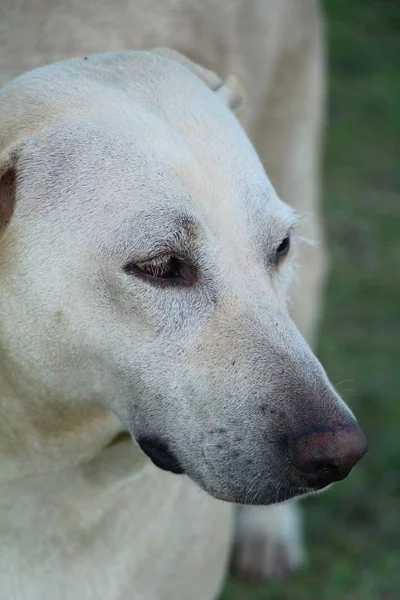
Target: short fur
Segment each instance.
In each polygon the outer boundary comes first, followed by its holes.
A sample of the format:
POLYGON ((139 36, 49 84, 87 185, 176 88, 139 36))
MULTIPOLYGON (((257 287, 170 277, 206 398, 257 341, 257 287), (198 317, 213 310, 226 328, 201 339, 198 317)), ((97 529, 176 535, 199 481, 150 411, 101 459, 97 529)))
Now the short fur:
MULTIPOLYGON (((91 356, 90 343, 99 351, 99 331, 105 331, 107 346, 110 342, 107 325, 114 331, 113 315, 108 315, 112 321, 104 322, 105 315, 102 311, 95 339, 89 337, 86 323, 93 321, 94 308, 91 303, 81 308, 80 323, 71 323, 71 312, 77 311, 76 298, 81 298, 80 277, 85 279, 88 268, 98 269, 98 258, 88 258, 83 267, 79 259, 79 270, 70 250, 83 255, 82 240, 74 229, 66 236, 64 224, 75 225, 86 235, 87 227, 70 211, 67 216, 67 207, 81 201, 81 196, 74 197, 73 188, 67 202, 56 209, 53 204, 72 184, 60 181, 60 190, 48 189, 46 177, 41 178, 39 169, 49 170, 49 160, 54 161, 54 170, 65 170, 65 162, 60 163, 60 155, 68 149, 68 178, 78 168, 77 161, 88 133, 98 140, 98 146, 86 148, 90 156, 99 157, 103 148, 124 146, 119 139, 106 139, 112 132, 104 132, 104 123, 98 132, 99 123, 76 124, 76 115, 85 99, 68 79, 68 68, 66 64, 59 74, 53 71, 58 87, 49 105, 42 101, 47 98, 46 87, 49 83, 47 72, 43 80, 39 78, 25 79, 14 96, 12 86, 6 91, 7 111, 1 121, 2 191, 0 254, 1 320, 0 328, 2 431, 2 454, 1 473, 5 480, 14 480, 9 486, 2 486, 2 529, 9 540, 25 539, 26 556, 19 556, 19 545, 9 544, 18 553, 18 560, 11 551, 6 563, 7 573, 18 572, 16 579, 10 578, 11 583, 19 579, 21 587, 29 581, 29 598, 46 598, 40 582, 44 579, 43 569, 52 569, 48 561, 48 549, 55 550, 51 539, 61 522, 67 523, 66 510, 74 520, 79 514, 80 526, 77 531, 66 526, 63 530, 68 539, 53 557, 55 571, 68 579, 70 586, 74 570, 79 562, 81 570, 90 573, 93 567, 93 575, 87 577, 87 596, 70 588, 66 597, 96 597, 113 598, 124 597, 124 578, 118 572, 111 576, 105 574, 100 564, 112 552, 114 567, 122 572, 130 565, 132 578, 135 582, 135 597, 153 598, 147 573, 142 567, 142 559, 150 568, 159 563, 164 571, 170 567, 161 541, 168 539, 168 545, 176 548, 179 558, 172 552, 171 562, 177 570, 176 577, 171 577, 177 587, 171 591, 166 588, 162 577, 153 581, 155 587, 154 598, 185 597, 179 590, 189 582, 192 590, 194 584, 190 574, 202 564, 201 551, 206 553, 205 576, 199 578, 199 590, 203 590, 206 580, 210 580, 210 588, 217 590, 224 566, 223 554, 227 554, 229 529, 220 523, 220 546, 214 536, 216 556, 221 558, 215 562, 209 548, 205 522, 209 523, 212 532, 214 518, 231 520, 230 508, 206 497, 186 479, 182 481, 170 475, 164 475, 146 462, 144 471, 140 467, 143 455, 126 442, 108 445, 121 430, 120 420, 126 421, 125 409, 120 407, 117 418, 108 410, 110 398, 118 396, 115 389, 136 386, 136 382, 123 383, 123 365, 118 365, 113 382, 106 381, 105 369, 99 367, 91 356), (188 529, 187 535, 203 536, 207 549, 198 541, 192 555, 187 553, 187 545, 184 539, 177 541, 176 533, 165 533, 165 521, 161 515, 156 523, 152 516, 158 551, 146 553, 140 559, 133 543, 132 554, 125 553, 136 527, 132 520, 130 485, 135 482, 135 514, 140 525, 146 520, 144 513, 138 511, 143 485, 138 496, 137 476, 144 477, 144 472, 159 482, 167 496, 168 485, 172 486, 171 497, 180 498, 176 503, 177 514, 183 514, 178 505, 188 507, 188 493, 195 495, 190 501, 188 517, 193 526, 193 514, 197 523, 201 523, 201 535, 188 529), (111 549, 100 556, 91 549, 85 560, 80 560, 80 550, 103 542, 111 549), (82 365, 82 351, 77 352, 70 334, 71 325, 74 331, 80 329, 80 335, 88 354, 84 351, 85 361, 82 365), (24 217, 23 203, 16 201, 10 189, 29 194, 28 217, 24 217), (64 280, 59 259, 54 258, 55 247, 66 273, 75 273, 74 281, 64 280), (26 109, 39 99, 43 111, 34 114, 26 109), (67 341, 66 355, 60 356, 57 351, 61 340, 67 341), (16 231, 20 210, 26 229, 16 231), (99 522, 93 525, 93 505, 98 506, 99 522), (108 588, 98 576, 100 570, 110 582, 108 588), (105 508, 111 497, 115 499, 115 508, 105 508), (19 515, 20 534, 15 528, 15 514, 19 515), (46 274, 45 282, 36 276, 39 269, 46 274), (126 486, 129 501, 118 491, 126 486), (30 168, 37 170, 33 187, 30 168), (50 158, 40 159, 40 146, 44 157, 48 157, 47 150, 51 148, 50 158), (28 173, 29 188, 24 180, 22 173, 28 173), (50 244, 48 252, 43 249, 46 238, 50 244), (60 472, 50 478, 45 474, 50 471, 60 472), (19 178, 21 188, 15 188, 14 181, 19 178), (104 517, 110 511, 115 516, 111 519, 104 517), (216 573, 208 569, 210 564, 215 565, 216 573), (49 506, 49 495, 54 506, 54 512, 49 506), (55 294, 52 286, 58 287, 59 295, 55 294), (69 389, 71 376, 74 390, 69 389), (64 567, 73 559, 70 569, 64 567), (140 578, 146 582, 141 588, 140 578), (91 508, 85 512, 84 504, 91 508), (38 514, 39 505, 43 519, 38 514), (115 523, 116 512, 120 517, 115 523), (13 212, 15 217, 9 225, 13 212), (49 221, 45 227, 44 217, 49 221), (111 547, 115 536, 115 547, 111 547), (71 146, 68 139, 74 140, 71 146)), ((247 101, 240 113, 241 121, 252 137, 263 162, 280 194, 308 218, 301 221, 298 230, 300 234, 321 241, 321 233, 316 202, 318 185, 318 156, 323 84, 320 20, 314 1, 310 0, 265 1, 263 5, 253 2, 210 3, 199 10, 196 4, 179 2, 172 8, 169 3, 143 2, 135 1, 123 6, 98 2, 84 3, 36 3, 29 8, 17 2, 7 2, 3 8, 1 43, 3 49, 0 76, 3 83, 23 71, 59 58, 105 50, 116 50, 128 47, 146 47, 156 44, 167 44, 181 50, 224 75, 234 72, 247 89, 247 101)), ((302 332, 310 339, 318 313, 319 293, 325 267, 324 253, 303 244, 298 249, 299 261, 306 265, 292 290, 294 317, 302 332)), ((114 301, 118 303, 118 310, 130 318, 130 299, 121 291, 119 278, 110 277, 105 264, 104 272, 96 274, 84 287, 92 285, 104 303, 114 301)), ((230 351, 243 317, 236 306, 235 295, 230 289, 230 297, 224 305, 231 333, 215 339, 216 326, 210 323, 209 344, 217 343, 218 355, 222 356, 230 351)), ((155 352, 150 341, 139 352, 152 379, 152 386, 161 388, 154 397, 161 398, 165 391, 164 377, 168 375, 169 363, 171 374, 176 372, 176 360, 169 353, 151 367, 146 357, 146 347, 155 352)), ((226 102, 236 109, 240 103, 241 91, 231 78, 223 87, 218 77, 196 66, 195 71, 226 102)), ((232 196, 232 183, 229 179, 233 167, 227 163, 222 170, 219 163, 221 148, 216 135, 216 162, 206 160, 207 172, 211 180, 218 178, 217 188, 222 195, 232 196)), ((258 518, 258 527, 271 532, 271 521, 268 517, 268 508, 256 512, 251 506, 242 512, 240 531, 243 549, 247 539, 251 540, 252 523, 258 518), (247 519, 250 527, 244 526, 247 519)), ((290 564, 295 565, 301 557, 300 547, 294 535, 289 543, 286 522, 292 523, 290 503, 282 506, 282 529, 282 536, 272 536, 278 540, 276 546, 280 550, 282 543, 286 545, 290 564)), ((142 117, 146 123, 152 119, 146 110, 162 97, 163 108, 176 101, 167 84, 157 80, 152 98, 150 91, 139 101, 146 109, 142 117)), ((224 247, 228 247, 233 222, 240 223, 243 216, 233 203, 215 217, 226 232, 222 237, 224 247)), ((202 351, 199 356, 191 358, 195 367, 190 367, 188 375, 189 388, 198 385, 205 399, 204 382, 197 382, 200 356, 211 356, 216 379, 220 378, 220 371, 214 368, 214 352, 202 351)), ((185 166, 186 158, 178 155, 177 176, 183 182, 188 169, 190 175, 185 187, 194 193, 193 188, 203 184, 191 181, 192 169, 185 166)), ((91 181, 93 170, 91 166, 90 177, 83 171, 79 178, 81 193, 93 192, 91 181)), ((118 230, 122 238, 119 244, 128 244, 132 231, 123 231, 125 225, 120 224, 118 230)), ((272 563, 266 558, 260 561, 260 574, 267 575, 272 563)), ((246 263, 246 253, 240 245, 235 268, 246 263)), ((98 109, 97 100, 85 107, 91 117, 98 109)), ((199 139, 213 139, 209 127, 199 133, 199 139)), ((112 98, 115 92, 102 82, 101 90, 112 98)), ((105 216, 98 223, 99 229, 108 239, 109 235, 103 228, 105 216)), ((10 588, 5 591, 7 599, 13 591, 22 598, 22 592, 10 588)), ((64 597, 50 589, 45 585, 49 597, 64 597)), ((172 321, 173 328, 182 333, 183 324, 172 321)), ((202 369, 210 376, 210 362, 206 360, 202 369)), ((250 173, 259 169, 253 155, 250 173)), ((83 584, 77 571, 76 584, 81 591, 83 584)), ((219 426, 213 436, 225 438, 219 426)), ((140 395, 135 389, 135 395, 146 397, 146 390, 140 387, 140 395)), ((219 115, 216 121, 212 131, 219 131, 219 115)), ((236 367, 238 378, 243 375, 242 367, 236 367)), ((155 420, 159 409, 164 420, 162 405, 152 416, 155 420)), ((59 580, 54 583, 61 590, 65 584, 59 580)), ((199 591, 199 598, 212 597, 214 591, 205 596, 199 591)), ((116 192, 120 183, 118 179, 111 191, 116 192)), ((145 331, 139 335, 142 343, 147 335, 145 331)), ((232 467, 237 478, 237 460, 232 467)), ((262 389, 263 383, 254 381, 258 389, 262 389)), ((242 294, 241 270, 238 282, 242 294)), ((101 189, 103 194, 107 182, 102 182, 101 189)), ((212 447, 220 441, 207 441, 212 447)), ((168 153, 174 145, 170 140, 168 147, 168 153)), ((154 125, 157 129, 161 126, 156 119, 154 125)), ((118 164, 115 168, 117 174, 122 167, 118 164)), ((104 207, 107 218, 110 208, 104 207)), ((115 99, 107 106, 111 110, 115 99)), ((127 390, 121 389, 121 399, 127 390)), ((95 215, 89 212, 91 222, 95 215)), ((218 315, 212 323, 218 323, 218 315)), ((93 89, 94 97, 99 92, 93 89)), ((102 255, 108 256, 105 248, 102 255)), ((181 108, 185 116, 187 109, 181 108)), ((208 208, 216 207, 212 202, 208 208)), ((106 121, 108 114, 104 108, 106 121)), ((247 172, 244 179, 249 179, 247 172)))

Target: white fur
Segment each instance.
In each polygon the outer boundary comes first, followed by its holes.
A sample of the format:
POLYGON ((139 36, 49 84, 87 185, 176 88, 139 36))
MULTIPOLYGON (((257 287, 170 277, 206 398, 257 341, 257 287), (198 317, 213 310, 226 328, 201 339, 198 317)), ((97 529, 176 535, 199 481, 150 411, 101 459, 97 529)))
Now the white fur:
MULTIPOLYGON (((318 20, 312 1, 265 2, 261 11, 254 3, 246 4, 245 10, 248 27, 243 29, 242 3, 220 3, 217 9, 223 12, 227 9, 230 17, 215 18, 216 5, 202 12, 170 10, 168 4, 144 3, 135 0, 132 4, 134 19, 122 7, 99 4, 48 5, 36 3, 32 12, 14 2, 5 6, 0 34, 3 50, 0 77, 4 82, 28 68, 71 55, 153 44, 168 44, 189 49, 189 53, 227 75, 227 69, 234 69, 247 88, 247 103, 241 114, 242 121, 254 139, 258 151, 280 193, 303 213, 312 210, 314 214, 300 229, 305 236, 321 239, 318 213, 315 209, 316 195, 320 84, 321 64, 319 46, 318 20), (196 37, 192 32, 199 25, 210 37, 217 22, 219 39, 223 39, 228 52, 223 54, 205 37, 196 37), (252 44, 244 43, 251 30, 252 44), (185 21, 185 26, 177 25, 174 19, 185 21), (276 119, 277 108, 282 119, 276 119)), ((24 290, 34 275, 29 273, 29 264, 42 263, 45 271, 64 287, 63 275, 57 275, 49 260, 43 260, 42 233, 39 229, 35 243, 35 224, 28 222, 29 247, 11 245, 12 231, 10 226, 0 241, 2 268, 8 265, 9 270, 0 275, 0 282, 6 313, 2 314, 0 325, 9 324, 5 334, 0 326, 0 339, 8 337, 20 345, 20 353, 25 354, 23 372, 16 368, 5 341, 0 343, 3 428, 8 432, 16 430, 13 451, 9 452, 9 436, 3 438, 2 477, 17 480, 32 473, 67 468, 95 456, 122 428, 114 416, 101 408, 78 404, 75 410, 66 410, 65 405, 49 412, 43 425, 32 417, 41 405, 34 401, 32 382, 37 369, 33 354, 30 360, 26 334, 38 326, 34 306, 44 313, 48 299, 48 289, 43 281, 34 281, 31 290, 24 290), (19 266, 20 272, 17 277, 8 250, 19 256, 29 254, 28 264, 19 266), (15 292, 7 283, 14 277, 17 296, 29 295, 14 304, 15 292), (28 411, 19 401, 20 397, 32 398, 32 410, 28 411), (22 330, 21 340, 15 340, 14 330, 22 330), (59 421, 60 409, 65 427, 60 432, 59 421), (43 429, 55 433, 43 438, 43 429), (28 314, 22 306, 32 306, 28 314)), ((307 265, 298 281, 301 289, 293 292, 293 313, 304 334, 311 338, 312 323, 318 312, 318 292, 324 270, 324 258, 321 251, 303 254, 303 245, 300 249, 300 262, 307 265)), ((36 498, 36 490, 43 484, 31 479, 35 493, 25 483, 9 489, 1 488, 12 509, 2 511, 4 524, 14 523, 22 513, 21 531, 31 531, 39 506, 46 513, 47 507, 41 493, 36 498), (26 500, 21 508, 16 493, 19 488, 26 500)), ((81 356, 74 357, 72 352, 69 356, 77 397, 85 395, 90 377, 98 377, 97 387, 108 386, 87 355, 80 375, 81 356)), ((19 129, 30 134, 42 124, 21 122, 18 112, 25 115, 27 99, 14 103, 14 116, 9 133, 3 138, 1 150, 15 141, 19 129)), ((282 539, 292 557, 298 535, 294 530, 292 542, 287 535, 285 511, 291 512, 290 503, 285 503, 278 509, 282 519, 282 539)), ((70 256, 75 234, 70 231, 67 248, 59 248, 65 270, 77 267, 70 256)), ((123 479, 127 477, 120 470, 111 450, 107 472, 123 479)), ((49 376, 54 365, 47 367, 45 350, 42 346, 39 353, 40 371, 49 376)), ((69 283, 62 300, 74 311, 77 304, 69 283)), ((50 357, 61 336, 56 327, 51 332, 50 357)), ((131 561, 133 557, 124 550, 124 555, 114 555, 113 565, 131 561)), ((34 190, 31 199, 34 211, 39 209, 44 198, 34 190)), ((178 485, 177 478, 155 471, 155 477, 178 485)), ((38 532, 29 538, 34 549, 44 530, 38 523, 38 532)), ((220 99, 230 102, 230 84, 219 93, 220 99)), ((50 382, 45 383, 51 409, 53 395, 59 397, 59 388, 52 395, 50 382)), ((262 519, 259 509, 249 507, 242 510, 243 517, 256 511, 257 519, 262 519)), ((105 598, 112 598, 111 593, 101 578, 99 585, 105 598)), ((265 507, 265 522, 259 528, 268 532, 271 520, 265 507)), ((124 520, 129 515, 120 511, 127 537, 133 534, 124 520)), ((27 572, 30 598, 34 595, 31 572, 27 572)), ((64 86, 64 95, 55 102, 61 108, 68 91, 64 86)), ((220 215, 231 228, 232 215, 220 215)), ((127 474, 131 473, 130 453, 127 449, 127 474)), ((93 528, 94 540, 104 538, 93 528)), ((52 244, 60 245, 60 236, 54 236, 52 244)), ((17 579, 24 585, 23 567, 17 579)), ((219 567, 222 573, 224 560, 222 551, 219 567)), ((38 582, 38 597, 45 597, 38 582)), ((196 515, 196 503, 192 503, 191 514, 196 515)), ((173 534, 167 544, 175 546, 173 534)), ((98 489, 95 502, 101 506, 98 489)), ((275 540, 276 521, 271 532, 275 540)), ((47 124, 48 116, 44 111, 43 122, 47 124)), ((74 498, 75 484, 69 487, 74 498)), ((223 504, 225 512, 230 513, 230 507, 223 504)), ((68 496, 64 490, 63 497, 68 505, 68 496)), ((39 96, 43 95, 43 88, 38 88, 39 96)), ((161 525, 159 535, 162 540, 163 529, 161 525)), ((170 145, 168 152, 176 152, 170 145)))
POLYGON ((254 507, 250 510, 238 510, 237 537, 235 548, 235 565, 239 572, 243 574, 249 579, 268 579, 284 575, 287 571, 298 567, 304 563, 305 555, 301 533, 301 514, 297 503, 293 501, 270 506, 267 511, 264 507, 254 507))
MULTIPOLYGON (((127 52, 67 61, 28 73, 5 87, 0 94, 0 136, 3 178, 15 173, 15 188, 2 187, 3 203, 15 197, 15 208, 1 241, 2 453, 2 578, 4 598, 124 598, 129 591, 137 598, 177 598, 190 586, 192 598, 214 598, 223 576, 230 542, 231 506, 205 495, 195 483, 216 498, 230 502, 269 504, 309 491, 282 448, 281 436, 298 436, 311 427, 347 420, 348 412, 288 315, 285 302, 291 259, 275 264, 275 251, 295 221, 293 212, 278 199, 242 129, 220 98, 229 103, 232 94, 216 95, 200 68, 167 53, 127 52), (181 256, 199 279, 188 287, 161 287, 123 270, 126 264, 148 262, 159 252, 181 256), (166 443, 188 476, 163 475, 126 442, 111 443, 117 432, 127 429, 135 440, 152 438, 166 443)), ((276 539, 292 530, 285 525, 275 532, 276 539)))

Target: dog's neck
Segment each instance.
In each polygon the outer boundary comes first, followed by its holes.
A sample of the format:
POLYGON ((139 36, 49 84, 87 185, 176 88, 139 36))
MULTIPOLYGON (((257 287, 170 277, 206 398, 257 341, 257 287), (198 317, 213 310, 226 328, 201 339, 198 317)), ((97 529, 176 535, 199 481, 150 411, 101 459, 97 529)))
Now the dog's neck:
POLYGON ((0 346, 0 480, 16 480, 22 477, 42 473, 53 472, 89 461, 95 457, 123 431, 121 424, 113 414, 104 407, 55 398, 46 393, 40 393, 17 379, 17 373, 11 373, 3 350, 0 346))

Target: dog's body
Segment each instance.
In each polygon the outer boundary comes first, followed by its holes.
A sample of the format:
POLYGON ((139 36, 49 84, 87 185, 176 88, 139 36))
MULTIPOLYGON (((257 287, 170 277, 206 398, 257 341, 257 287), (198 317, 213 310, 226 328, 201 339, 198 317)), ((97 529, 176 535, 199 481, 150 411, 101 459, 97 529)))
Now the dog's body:
MULTIPOLYGON (((1 493, 0 492, 1 600, 216 598, 229 554, 233 505, 211 498, 192 479, 213 495, 234 502, 267 503, 302 492, 279 491, 283 485, 271 462, 264 480, 278 485, 275 492, 261 489, 255 478, 264 473, 262 461, 252 475, 252 466, 243 471, 240 460, 261 461, 255 454, 257 430, 241 432, 242 421, 247 419, 247 408, 232 416, 214 397, 232 397, 242 388, 242 401, 264 388, 261 378, 255 389, 242 381, 257 377, 257 358, 246 357, 246 342, 225 365, 248 309, 238 309, 234 297, 253 306, 258 291, 249 283, 243 291, 243 260, 250 259, 243 206, 235 200, 218 209, 209 203, 216 190, 224 199, 264 188, 272 199, 276 236, 284 236, 292 218, 262 177, 259 163, 233 118, 217 108, 222 103, 234 106, 240 98, 233 81, 223 86, 215 75, 188 63, 191 79, 174 65, 174 56, 161 64, 148 54, 73 61, 4 88, 0 139, 3 164, 3 203, 0 202, 1 493), (235 260, 239 270, 230 272, 231 291, 222 303, 225 326, 220 330, 218 310, 209 325, 204 312, 204 341, 197 340, 197 321, 207 303, 206 297, 189 309, 181 300, 168 318, 164 307, 151 336, 146 328, 148 306, 157 306, 157 297, 144 295, 135 309, 142 316, 132 325, 130 291, 109 266, 128 244, 126 224, 136 217, 127 211, 127 194, 117 214, 106 204, 101 208, 94 198, 114 197, 120 184, 117 178, 106 193, 108 177, 103 182, 99 174, 130 172, 129 153, 122 147, 135 139, 141 150, 132 169, 142 168, 143 156, 151 156, 159 170, 151 174, 143 171, 144 188, 156 212, 161 194, 168 191, 169 210, 186 194, 200 202, 196 216, 210 211, 221 256, 239 251, 235 260), (104 272, 94 283, 104 308, 87 301, 83 279, 98 271, 96 252, 107 260, 104 272), (186 472, 192 477, 163 474, 129 440, 119 438, 126 428, 156 462, 167 460, 167 469, 186 472), (190 398, 198 389, 206 408, 181 405, 178 413, 170 412, 177 395, 190 398), (146 145, 155 129, 162 141, 165 122, 165 149, 146 145), (194 79, 201 78, 220 98, 215 105, 194 79), (75 161, 79 153, 99 163, 90 172, 75 161), (187 151, 180 147, 179 136, 184 136, 200 168, 188 163, 187 151), (131 124, 132 138, 124 138, 124 117, 130 122, 132 108, 140 121, 131 124), (59 269, 64 256, 67 272, 76 274, 66 289, 59 269), (119 249, 100 248, 95 244, 123 236, 119 249), (159 349, 153 333, 168 330, 168 343, 159 349), (95 212, 82 211, 82 193, 90 196, 95 212), (37 163, 36 182, 19 172, 37 163), (140 369, 133 374, 126 356, 136 356, 140 369), (54 213, 54 200, 70 190, 68 198, 54 213), (122 74, 130 83, 122 96, 117 79, 122 74), (16 181, 23 183, 16 202, 11 201, 16 181), (99 178, 99 193, 91 190, 92 178, 99 178), (146 131, 141 143, 135 138, 145 122, 146 131), (100 119, 96 115, 96 98, 102 98, 100 119), (128 327, 137 344, 132 347, 126 337, 128 327), (86 255, 86 236, 96 245, 86 255), (215 187, 204 188, 203 171, 215 187), (102 229, 112 222, 117 237, 102 229), (116 162, 120 151, 129 171, 116 162), (126 403, 133 389, 135 410, 126 403), (102 324, 90 330, 95 313, 102 324), (93 216, 97 227, 90 233, 89 221, 93 216), (38 282, 38 273, 45 273, 44 282, 38 282), (27 205, 19 196, 31 195, 27 205), (222 392, 220 380, 230 382, 222 392)), ((242 117, 280 193, 303 213, 313 210, 315 214, 301 225, 301 233, 320 240, 317 208, 317 155, 321 104, 321 54, 319 24, 314 2, 212 3, 198 11, 195 4, 132 2, 131 8, 96 4, 35 5, 32 13, 15 2, 6 7, 1 39, 5 60, 0 72, 3 83, 22 71, 55 59, 99 51, 168 44, 224 73, 236 72, 248 89, 248 108, 242 117)), ((264 575, 280 569, 273 552, 250 558, 245 540, 261 527, 273 535, 272 542, 282 558, 282 544, 285 544, 283 563, 296 564, 300 545, 287 533, 295 519, 290 503, 272 508, 245 508, 241 518, 244 570, 264 575)), ((307 263, 294 296, 293 313, 301 330, 310 338, 312 319, 317 313, 324 260, 321 253, 300 249, 300 262, 307 263)), ((297 362, 324 389, 322 405, 336 424, 351 419, 290 324, 280 325, 279 309, 273 343, 296 348, 297 362)), ((202 237, 190 221, 185 233, 193 247, 202 237)), ((276 303, 276 291, 264 290, 269 302, 276 303)), ((278 431, 287 416, 268 425, 278 431)))
POLYGON ((216 598, 225 573, 232 528, 232 506, 209 497, 189 479, 164 473, 150 463, 135 473, 139 454, 129 439, 104 450, 101 456, 85 466, 66 469, 62 472, 24 480, 11 486, 2 484, 0 532, 2 549, 0 599, 5 600, 100 600, 128 599, 165 600, 192 598, 200 600, 216 598))

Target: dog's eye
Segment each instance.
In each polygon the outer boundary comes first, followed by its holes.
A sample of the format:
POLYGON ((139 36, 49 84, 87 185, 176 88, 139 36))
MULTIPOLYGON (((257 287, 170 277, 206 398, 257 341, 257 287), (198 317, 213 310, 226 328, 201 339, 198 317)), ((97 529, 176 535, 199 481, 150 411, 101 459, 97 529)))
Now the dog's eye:
POLYGON ((159 279, 163 279, 174 278, 179 277, 179 263, 177 259, 173 257, 160 257, 148 262, 140 263, 136 264, 137 269, 142 273, 151 277, 159 279))
POLYGON ((127 274, 134 274, 144 278, 150 281, 162 283, 180 284, 187 285, 193 282, 193 273, 189 266, 178 258, 170 255, 164 255, 145 262, 137 263, 130 263, 123 268, 127 274))
POLYGON ((286 236, 276 250, 276 258, 278 261, 280 260, 288 254, 290 247, 290 236, 286 236))

